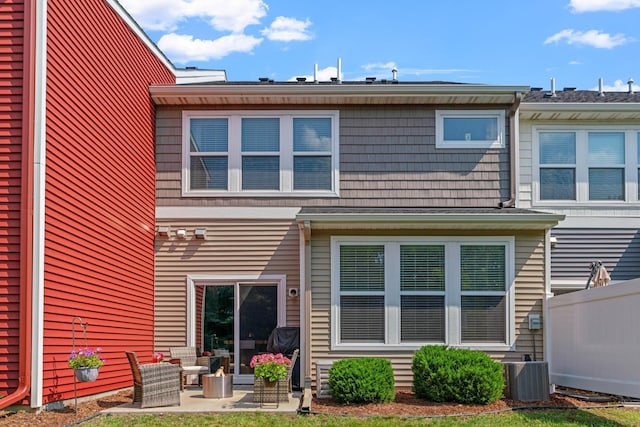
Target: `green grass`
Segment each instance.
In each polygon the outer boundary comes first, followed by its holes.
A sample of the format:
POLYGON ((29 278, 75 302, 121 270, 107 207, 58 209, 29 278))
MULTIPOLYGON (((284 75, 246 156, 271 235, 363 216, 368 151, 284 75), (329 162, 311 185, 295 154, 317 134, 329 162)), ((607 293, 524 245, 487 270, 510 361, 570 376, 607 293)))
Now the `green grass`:
POLYGON ((328 426, 332 427, 357 426, 463 426, 483 427, 504 426, 514 427, 547 426, 640 426, 640 410, 620 408, 609 408, 605 409, 589 409, 518 411, 467 417, 421 418, 377 417, 362 418, 320 415, 290 415, 266 413, 257 413, 197 414, 145 415, 121 415, 101 416, 90 420, 82 424, 84 426, 101 427, 140 426, 179 427, 190 426, 246 426, 250 427, 273 426, 292 426, 313 427, 328 426))

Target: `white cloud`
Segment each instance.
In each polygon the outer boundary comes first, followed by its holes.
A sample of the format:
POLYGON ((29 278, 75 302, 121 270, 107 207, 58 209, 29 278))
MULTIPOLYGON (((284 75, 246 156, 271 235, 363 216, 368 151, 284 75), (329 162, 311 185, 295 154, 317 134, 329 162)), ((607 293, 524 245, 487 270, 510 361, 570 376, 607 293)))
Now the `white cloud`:
POLYGON ((278 16, 271 24, 269 27, 262 30, 262 35, 270 40, 279 41, 301 41, 310 40, 312 37, 308 30, 312 23, 309 19, 303 21, 288 17, 278 16))
POLYGON ((608 49, 631 42, 634 39, 626 37, 624 34, 619 34, 613 35, 596 30, 591 30, 584 32, 571 29, 565 29, 549 37, 545 40, 544 44, 557 43, 566 40, 567 44, 585 45, 597 48, 604 48, 608 49))
POLYGON ((387 70, 389 73, 393 68, 397 68, 397 66, 395 62, 389 62, 385 63, 376 63, 366 64, 361 67, 366 71, 370 71, 374 70, 376 71, 383 70, 387 70))
POLYGON ((582 62, 573 60, 574 61, 571 61, 567 64, 572 65, 580 65, 584 64, 582 62))
POLYGON ((250 53, 255 47, 261 43, 263 39, 241 34, 232 34, 213 40, 206 40, 196 39, 190 35, 183 35, 171 33, 162 36, 158 43, 158 47, 170 57, 175 63, 186 63, 192 61, 208 61, 214 59, 219 59, 231 53, 237 52, 250 53))
MULTIPOLYGON (((619 79, 614 81, 614 85, 603 85, 603 91, 608 92, 628 92, 628 84, 619 79)), ((636 84, 632 84, 635 93, 636 92, 640 91, 640 87, 636 84)), ((599 90, 598 85, 590 89, 595 91, 599 90)))
POLYGON ((640 0, 570 0, 570 6, 571 10, 576 13, 603 11, 620 11, 632 8, 636 8, 640 7, 640 0))
POLYGON ((265 17, 268 7, 263 0, 134 0, 119 0, 122 5, 136 20, 142 27, 149 30, 168 31, 175 31, 182 21, 192 18, 200 18, 208 21, 213 28, 218 31, 228 31, 234 33, 241 33, 249 25, 259 24, 261 18, 265 17))

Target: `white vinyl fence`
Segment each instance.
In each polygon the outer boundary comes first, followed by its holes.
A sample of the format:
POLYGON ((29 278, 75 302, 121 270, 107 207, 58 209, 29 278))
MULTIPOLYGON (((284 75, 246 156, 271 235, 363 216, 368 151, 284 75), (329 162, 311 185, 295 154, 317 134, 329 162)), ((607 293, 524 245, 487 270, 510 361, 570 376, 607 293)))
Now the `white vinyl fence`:
POLYGON ((548 358, 551 383, 564 386, 629 397, 640 398, 640 278, 629 281, 552 297, 548 301, 548 358))

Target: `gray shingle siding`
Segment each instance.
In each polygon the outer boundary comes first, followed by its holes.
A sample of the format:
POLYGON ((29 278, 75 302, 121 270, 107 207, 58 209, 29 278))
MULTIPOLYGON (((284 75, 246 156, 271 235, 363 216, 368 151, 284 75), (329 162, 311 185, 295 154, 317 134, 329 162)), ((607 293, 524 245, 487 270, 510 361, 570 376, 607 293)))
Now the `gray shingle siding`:
MULTIPOLYGON (((314 206, 429 207, 495 207, 499 202, 509 198, 509 145, 501 149, 435 149, 435 106, 347 106, 340 109, 340 198, 246 198, 238 199, 223 197, 199 198, 180 198, 181 142, 181 109, 159 108, 157 115, 157 205, 262 206, 314 206)), ((509 141, 508 120, 504 140, 509 141)), ((336 109, 335 105, 325 109, 336 109)))

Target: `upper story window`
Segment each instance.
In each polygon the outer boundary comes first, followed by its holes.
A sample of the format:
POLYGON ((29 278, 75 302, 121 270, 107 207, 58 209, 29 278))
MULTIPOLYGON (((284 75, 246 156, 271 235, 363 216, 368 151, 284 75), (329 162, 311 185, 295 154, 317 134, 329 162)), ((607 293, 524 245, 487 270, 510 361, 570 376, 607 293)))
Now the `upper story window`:
POLYGON ((514 292, 514 242, 512 238, 476 237, 419 238, 405 237, 332 237, 332 348, 359 350, 389 348, 415 348, 429 343, 500 350, 509 350, 514 342, 514 292))
POLYGON ((441 148, 504 148, 505 118, 504 111, 490 110, 438 110, 436 113, 436 147, 441 148))
POLYGON ((637 202, 639 198, 638 184, 640 177, 638 170, 640 163, 638 149, 640 138, 637 130, 602 129, 574 130, 562 128, 534 129, 534 152, 536 175, 534 182, 535 192, 538 202, 550 204, 571 203, 609 203, 637 202))
POLYGON ((266 112, 219 112, 185 111, 183 115, 183 194, 189 196, 305 196, 313 197, 334 196, 338 193, 338 111, 266 112))

